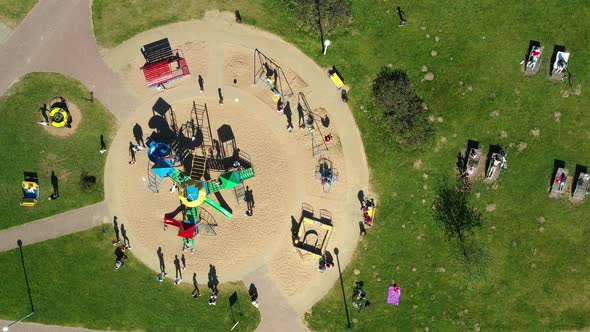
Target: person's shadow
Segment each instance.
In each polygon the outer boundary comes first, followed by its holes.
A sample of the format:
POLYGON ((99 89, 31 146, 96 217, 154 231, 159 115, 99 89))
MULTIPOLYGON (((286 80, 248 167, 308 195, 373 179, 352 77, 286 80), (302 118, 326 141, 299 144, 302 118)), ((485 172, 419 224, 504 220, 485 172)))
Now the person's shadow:
POLYGON ((285 106, 283 110, 284 113, 287 119, 288 125, 292 127, 292 112, 291 108, 290 103, 291 102, 287 101, 285 106))
POLYGON ((177 280, 178 278, 182 279, 182 275, 181 268, 180 260, 176 254, 175 257, 174 262, 175 268, 175 272, 177 280))
POLYGON ((52 171, 51 178, 51 182, 53 189, 53 194, 54 198, 58 198, 59 196, 59 182, 58 178, 53 170, 52 171))
POLYGON ((159 261, 160 272, 164 275, 166 275, 165 268, 164 256, 161 247, 158 247, 157 252, 157 254, 159 261))
POLYGON ((214 265, 210 264, 210 268, 208 274, 208 288, 212 289, 212 290, 216 289, 219 282, 216 272, 216 269, 214 265))
POLYGON ((136 123, 133 128, 133 134, 136 141, 137 145, 141 145, 141 146, 145 147, 145 143, 143 137, 143 131, 141 126, 137 123, 136 123))

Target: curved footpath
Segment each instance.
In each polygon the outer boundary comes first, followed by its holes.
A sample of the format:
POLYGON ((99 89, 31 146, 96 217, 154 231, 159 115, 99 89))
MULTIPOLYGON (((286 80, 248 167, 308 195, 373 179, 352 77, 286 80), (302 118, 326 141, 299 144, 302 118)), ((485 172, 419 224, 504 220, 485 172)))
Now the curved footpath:
MULTIPOLYGON (((115 114, 120 123, 125 123, 128 116, 142 104, 139 97, 105 64, 98 51, 92 29, 91 0, 60 1, 56 0, 41 0, 17 28, 10 39, 0 47, 0 56, 3 60, 3 65, 0 69, 0 94, 4 94, 9 87, 24 74, 35 71, 59 72, 77 79, 87 86, 108 109, 115 114)), ((303 300, 301 306, 289 301, 273 281, 267 266, 262 266, 242 278, 247 284, 255 282, 261 295, 260 308, 262 319, 258 331, 298 331, 307 330, 300 316, 316 301, 322 298, 333 285, 336 278, 335 273, 319 285, 311 285, 314 296, 303 300)), ((16 247, 13 239, 21 238, 26 245, 75 232, 112 220, 112 196, 106 183, 104 202, 6 230, 0 232, 0 252, 16 247), (34 226, 38 230, 35 235, 25 231, 34 226), (86 218, 71 218, 74 216, 91 216, 86 218), (54 228, 57 223, 63 226, 58 229, 54 228)), ((262 49, 285 63, 303 77, 312 77, 314 81, 323 79, 328 83, 319 85, 327 88, 315 89, 309 100, 315 105, 314 99, 320 100, 329 107, 339 102, 338 92, 326 90, 330 84, 322 70, 300 51, 273 35, 251 28, 215 18, 205 24, 210 28, 213 23, 218 30, 230 37, 234 34, 254 37, 267 40, 262 49)), ((341 139, 346 165, 354 165, 356 181, 348 185, 367 190, 369 176, 360 135, 351 112, 342 112, 335 122, 341 139)), ((29 323, 20 323, 14 326, 14 330, 41 331, 89 331, 84 329, 54 327, 29 323)), ((358 235, 354 235, 351 246, 341 244, 341 261, 345 267, 352 255, 358 235)), ((203 24, 197 21, 174 24, 174 26, 187 26, 203 24)), ((116 61, 114 52, 105 56, 106 61, 111 64, 116 61)), ((129 44, 139 43, 139 39, 133 37, 129 44)), ((356 198, 356 191, 346 194, 356 198)), ((347 231, 352 226, 346 225, 347 231)))

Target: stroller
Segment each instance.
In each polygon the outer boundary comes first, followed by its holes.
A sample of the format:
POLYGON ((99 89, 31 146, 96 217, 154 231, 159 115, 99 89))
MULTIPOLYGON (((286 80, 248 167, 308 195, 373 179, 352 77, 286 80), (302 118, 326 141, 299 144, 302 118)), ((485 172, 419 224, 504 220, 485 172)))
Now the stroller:
POLYGON ((116 259, 115 263, 113 267, 114 270, 119 270, 125 263, 125 261, 128 257, 125 255, 124 250, 125 247, 123 246, 119 247, 118 246, 116 250, 115 251, 116 259))
POLYGON ((366 292, 361 288, 365 285, 363 281, 357 281, 356 280, 354 288, 353 286, 352 303, 353 307, 359 310, 360 311, 363 307, 363 302, 365 302, 364 304, 367 309, 371 306, 370 305, 369 301, 367 301, 366 296, 366 292))
POLYGON ((114 270, 119 270, 125 263, 125 259, 126 261, 127 256, 125 256, 119 259, 116 259, 114 266, 114 270))

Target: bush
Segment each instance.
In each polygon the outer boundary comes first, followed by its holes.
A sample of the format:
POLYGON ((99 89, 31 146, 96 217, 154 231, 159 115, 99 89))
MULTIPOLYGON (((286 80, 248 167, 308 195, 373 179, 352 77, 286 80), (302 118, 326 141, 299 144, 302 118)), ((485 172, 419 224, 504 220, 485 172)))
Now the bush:
POLYGON ((321 18, 322 30, 324 34, 330 33, 340 28, 345 28, 351 23, 351 0, 281 0, 282 4, 291 15, 296 19, 298 28, 304 31, 320 32, 318 20, 318 8, 319 10, 319 17, 321 18))
POLYGON ((432 140, 434 133, 434 129, 432 124, 428 119, 428 115, 422 106, 422 99, 416 94, 408 77, 405 71, 398 69, 392 69, 388 67, 384 67, 373 82, 373 93, 375 106, 383 113, 383 120, 387 123, 388 127, 395 135, 395 139, 399 144, 403 148, 414 150, 419 148, 432 140))

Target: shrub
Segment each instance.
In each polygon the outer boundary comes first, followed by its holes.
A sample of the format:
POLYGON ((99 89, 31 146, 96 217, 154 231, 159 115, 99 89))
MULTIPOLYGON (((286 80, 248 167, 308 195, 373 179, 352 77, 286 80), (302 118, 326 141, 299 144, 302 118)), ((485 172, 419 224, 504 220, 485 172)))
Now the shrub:
POLYGON ((405 71, 398 69, 392 69, 388 67, 384 67, 373 82, 373 93, 375 106, 383 113, 383 118, 391 132, 395 134, 395 139, 402 148, 413 150, 421 147, 432 140, 434 133, 434 129, 432 124, 428 119, 428 115, 422 106, 422 99, 416 94, 408 77, 405 71))

